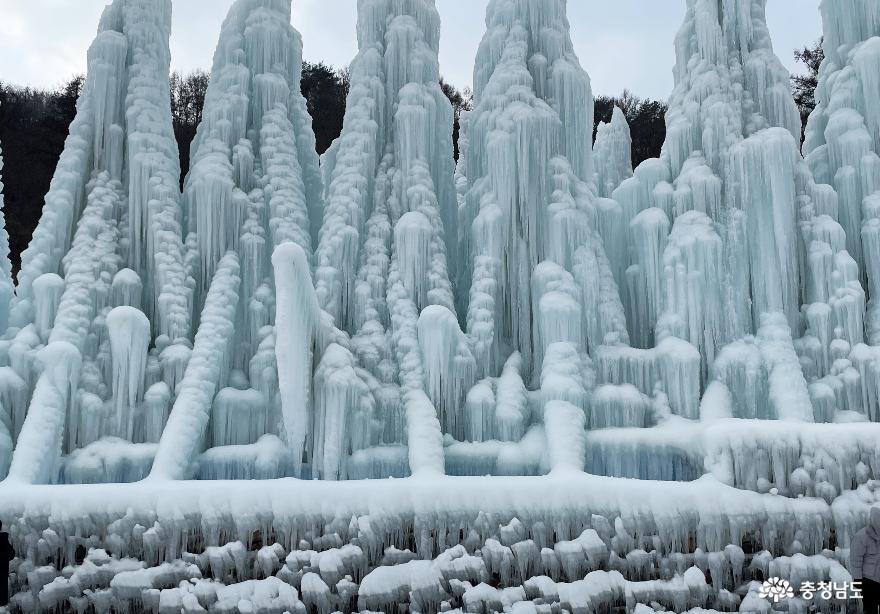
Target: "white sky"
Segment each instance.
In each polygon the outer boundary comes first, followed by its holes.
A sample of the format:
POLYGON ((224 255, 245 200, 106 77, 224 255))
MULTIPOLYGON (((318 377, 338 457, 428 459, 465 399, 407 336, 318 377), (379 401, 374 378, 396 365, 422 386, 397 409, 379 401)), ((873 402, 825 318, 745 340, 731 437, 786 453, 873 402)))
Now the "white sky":
MULTIPOLYGON (((627 88, 640 96, 665 100, 672 90, 673 40, 685 11, 685 0, 568 0, 573 40, 581 62, 592 78, 594 93, 614 95, 627 88)), ((74 74, 85 71, 86 51, 96 31, 99 15, 107 0, 0 0, 0 81, 39 86, 56 86, 74 74)), ((320 60, 340 67, 349 64, 355 53, 356 0, 294 0, 293 24, 303 34, 305 59, 320 60)), ((198 67, 209 70, 221 23, 232 0, 174 0, 174 24, 172 36, 173 69, 186 72, 198 67)), ((440 63, 443 76, 459 87, 472 84, 473 58, 485 27, 484 16, 488 0, 436 0, 443 22, 440 63)), ((799 71, 793 59, 792 50, 818 39, 822 32, 817 0, 768 0, 767 16, 776 51, 790 71, 799 71)))

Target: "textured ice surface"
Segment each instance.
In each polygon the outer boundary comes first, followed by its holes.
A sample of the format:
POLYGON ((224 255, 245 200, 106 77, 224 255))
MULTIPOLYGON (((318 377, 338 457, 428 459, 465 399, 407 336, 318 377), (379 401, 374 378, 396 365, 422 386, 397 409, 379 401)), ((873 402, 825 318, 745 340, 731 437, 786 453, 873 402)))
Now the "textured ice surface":
MULTIPOLYGON (((21 556, 13 562, 15 607, 25 610, 196 612, 446 612, 769 611, 757 591, 762 578, 845 581, 849 540, 877 498, 880 430, 880 339, 875 292, 880 292, 880 11, 875 0, 824 0, 826 60, 802 158, 799 122, 785 70, 772 50, 762 0, 690 0, 676 43, 676 68, 662 155, 631 169, 629 129, 619 109, 591 147, 592 101, 589 79, 574 53, 564 0, 492 0, 474 69, 474 109, 462 118, 460 163, 452 160, 452 110, 439 85, 439 15, 432 0, 360 0, 357 47, 342 134, 319 162, 300 84, 302 39, 290 24, 290 0, 236 0, 222 26, 204 110, 182 192, 168 100, 170 0, 114 0, 101 18, 78 111, 12 297, 5 232, 0 236, 0 376, 0 514, 21 556)), ((807 603, 796 597, 787 611, 806 612, 807 603)), ((847 611, 847 603, 828 604, 823 611, 847 611)))
MULTIPOLYGON (((3 192, 2 174, 0 174, 0 327, 5 328, 8 324, 10 303, 13 297, 14 290, 9 257, 9 241, 8 234, 5 228, 5 217, 2 212, 4 203, 3 192)), ((12 404, 8 401, 4 404, 0 404, 0 476, 6 476, 11 461, 13 442, 13 436, 16 432, 16 418, 12 404)), ((3 165, 2 148, 0 148, 0 173, 2 173, 3 165)))

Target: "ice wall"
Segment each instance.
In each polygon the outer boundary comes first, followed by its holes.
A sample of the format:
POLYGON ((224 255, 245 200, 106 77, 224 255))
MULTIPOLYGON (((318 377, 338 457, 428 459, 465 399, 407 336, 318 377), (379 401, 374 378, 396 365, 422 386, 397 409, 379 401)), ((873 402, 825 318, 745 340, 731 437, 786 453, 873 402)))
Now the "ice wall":
MULTIPOLYGON (((688 3, 685 21, 676 38, 675 87, 669 102, 667 136, 660 159, 646 161, 613 194, 623 211, 623 226, 616 239, 630 242, 630 248, 614 254, 616 269, 626 271, 620 280, 633 343, 645 348, 657 341, 656 321, 668 308, 663 305, 666 238, 680 215, 693 210, 709 215, 726 245, 721 281, 727 295, 723 297, 725 322, 716 319, 709 334, 719 344, 755 329, 761 313, 770 310, 785 310, 791 326, 796 327, 798 273, 792 259, 797 251, 783 242, 796 238, 797 205, 795 181, 799 119, 789 89, 787 72, 773 53, 761 0, 730 0, 719 2, 697 0, 688 3), (757 215, 747 215, 743 208, 760 202, 762 191, 768 199, 778 194, 784 198, 777 229, 759 224, 757 215), (733 247, 753 238, 753 230, 771 233, 777 249, 769 248, 765 239, 736 254, 733 247), (788 176, 768 177, 766 186, 756 184, 761 168, 772 168, 760 157, 766 155, 772 159, 782 157, 773 169, 788 176), (757 134, 772 127, 784 128, 792 138, 779 133, 773 139, 757 134), (765 296, 769 289, 779 290, 783 296, 765 296), (738 147, 739 157, 733 160, 730 148, 738 147), (754 303, 754 314, 747 305, 750 293, 754 303)), ((678 316, 687 320, 691 315, 681 312, 678 316)))
POLYGON ((89 75, 41 223, 24 260, 5 350, 10 372, 1 384, 9 438, 19 442, 12 463, 12 479, 27 482, 100 481, 112 473, 100 468, 85 476, 83 466, 107 450, 131 455, 128 476, 138 480, 155 453, 153 478, 242 477, 253 467, 261 477, 301 476, 332 479, 407 474, 414 467, 441 474, 445 469, 440 421, 454 422, 459 407, 446 400, 449 390, 428 384, 453 362, 459 399, 474 380, 473 358, 461 332, 451 358, 439 334, 419 334, 420 313, 429 306, 442 307, 457 329, 446 244, 457 235, 451 135, 453 110, 439 87, 439 18, 432 2, 363 2, 359 7, 360 54, 355 58, 345 131, 319 168, 309 116, 300 89, 302 40, 290 24, 290 0, 238 0, 222 26, 201 123, 192 146, 192 168, 181 192, 168 100, 170 2, 153 11, 146 0, 117 0, 107 8, 89 58, 89 75))
MULTIPOLYGON (((0 514, 20 552, 13 586, 22 609, 340 611, 410 607, 420 611, 533 611, 668 608, 758 609, 757 579, 777 575, 846 582, 845 549, 879 495, 880 358, 863 282, 873 291, 875 128, 871 70, 875 6, 855 0, 823 5, 830 49, 804 162, 797 148, 798 120, 785 72, 770 46, 762 0, 691 0, 677 42, 676 81, 662 156, 631 170, 628 129, 619 110, 591 148, 590 83, 573 52, 563 0, 492 0, 475 70, 475 108, 462 122, 461 164, 452 170, 452 112, 438 85, 439 17, 430 0, 361 0, 345 127, 319 167, 299 82, 301 47, 286 0, 237 0, 223 24, 191 171, 181 196, 167 98, 169 3, 143 0, 115 0, 102 19, 76 121, 21 273, 0 353, 0 475, 11 474, 0 486, 0 514)), ((5 244, 0 232, 0 300, 5 244)))
POLYGON ((846 234, 846 249, 855 261, 862 281, 866 281, 871 299, 867 316, 867 334, 872 344, 877 344, 880 339, 876 298, 880 289, 880 282, 877 259, 880 231, 880 215, 878 207, 878 167, 880 112, 876 100, 880 90, 875 75, 880 59, 880 22, 876 5, 870 1, 855 0, 844 2, 822 1, 821 7, 824 29, 825 60, 820 67, 819 82, 816 93, 817 107, 810 117, 806 131, 804 154, 817 180, 833 185, 838 193, 837 218, 846 234))
MULTIPOLYGON (((201 124, 193 145, 193 166, 181 196, 178 151, 171 124, 168 77, 171 1, 116 0, 105 10, 98 35, 89 52, 89 71, 76 116, 34 240, 25 254, 4 351, 12 372, 2 383, 2 395, 17 444, 10 479, 50 483, 60 478, 61 457, 111 437, 116 454, 131 454, 137 480, 144 475, 142 443, 158 443, 156 476, 193 478, 202 451, 231 442, 210 438, 212 419, 237 425, 263 422, 246 444, 255 444, 264 435, 284 432, 278 421, 278 379, 274 344, 275 290, 270 259, 274 247, 292 241, 310 255, 322 212, 322 184, 311 125, 300 90, 301 40, 290 24, 290 1, 241 0, 233 6, 222 30, 201 124), (261 402, 237 409, 235 418, 213 397, 228 387, 261 402), (214 286, 215 304, 206 303, 214 286)), ((291 464, 287 458, 278 464, 285 473, 291 464)), ((77 479, 100 481, 99 473, 77 479)))
MULTIPOLYGON (((777 331, 773 337, 787 356, 797 355, 802 366, 786 370, 786 380, 801 396, 815 381, 829 375, 839 388, 842 363, 834 367, 833 353, 843 354, 864 341, 864 292, 860 282, 861 258, 850 249, 852 235, 858 238, 858 229, 849 228, 834 187, 821 183, 829 178, 813 174, 798 152, 799 120, 789 87, 788 74, 772 50, 762 0, 689 1, 684 23, 676 38, 675 84, 667 116, 667 136, 660 159, 646 161, 611 194, 619 208, 608 208, 610 221, 602 226, 605 242, 628 247, 608 253, 621 290, 631 340, 636 347, 650 348, 670 338, 686 340, 700 352, 701 390, 713 379, 725 380, 724 370, 745 368, 737 359, 718 361, 725 346, 756 334, 759 347, 770 320, 777 331)), ((811 420, 810 412, 795 410, 794 414, 811 420)))
POLYGON ((453 322, 432 322, 432 328, 444 331, 447 373, 473 359, 473 374, 447 378, 443 416, 457 409, 458 417, 442 421, 445 432, 454 443, 447 448, 447 470, 465 475, 582 471, 584 460, 586 409, 596 375, 590 357, 603 344, 629 343, 624 314, 613 272, 599 233, 603 206, 615 204, 597 197, 592 184, 600 177, 609 184, 626 175, 629 162, 628 129, 618 113, 611 128, 604 128, 596 150, 604 157, 594 165, 592 139, 592 96, 589 79, 573 51, 564 1, 503 0, 490 3, 486 15, 487 29, 478 52, 474 75, 474 110, 462 117, 461 156, 456 175, 460 206, 458 251, 468 262, 458 285, 459 303, 467 306, 463 334, 453 322))

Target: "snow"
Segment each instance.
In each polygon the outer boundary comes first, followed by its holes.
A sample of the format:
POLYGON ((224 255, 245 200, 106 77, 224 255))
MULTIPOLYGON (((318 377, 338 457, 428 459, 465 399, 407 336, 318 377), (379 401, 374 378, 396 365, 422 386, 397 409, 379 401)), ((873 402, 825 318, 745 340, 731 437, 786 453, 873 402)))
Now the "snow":
POLYGON ((879 13, 863 0, 823 1, 827 51, 803 155, 797 148, 800 126, 785 70, 773 53, 762 0, 692 0, 675 43, 676 67, 662 154, 632 169, 630 132, 620 108, 591 144, 593 94, 573 49, 564 0, 492 0, 474 70, 474 109, 462 117, 459 166, 452 158, 452 108, 439 87, 440 19, 433 0, 361 0, 343 133, 319 162, 300 84, 302 40, 292 26, 290 0, 236 0, 221 28, 203 115, 182 192, 168 101, 170 1, 114 0, 102 17, 78 111, 12 297, 7 235, 0 230, 0 472, 0 513, 21 556, 13 562, 15 607, 87 611, 434 612, 763 611, 757 587, 768 574, 845 581, 848 542, 880 497, 876 422, 880 421, 880 260, 879 13))
MULTIPOLYGON (((294 480, 237 483, 235 492, 219 491, 209 482, 121 486, 127 500, 106 503, 107 486, 82 486, 79 500, 58 505, 50 492, 31 493, 26 504, 52 513, 52 530, 46 530, 49 517, 5 523, 15 541, 36 530, 45 545, 33 551, 49 552, 56 540, 106 548, 106 559, 92 557, 91 566, 122 565, 126 556, 147 561, 143 571, 93 574, 94 590, 110 585, 123 601, 146 590, 178 588, 183 580, 196 595, 207 589, 198 579, 210 575, 235 591, 247 590, 241 583, 264 578, 266 571, 284 561, 276 577, 296 588, 304 601, 341 600, 347 576, 360 587, 359 599, 373 599, 371 608, 386 611, 382 604, 396 600, 438 603, 452 598, 463 581, 475 587, 496 575, 509 595, 524 587, 517 600, 609 599, 607 588, 622 598, 630 589, 640 602, 658 600, 678 609, 708 605, 716 593, 705 580, 732 574, 748 582, 762 571, 725 544, 739 541, 751 531, 775 532, 781 542, 754 559, 785 570, 786 545, 803 538, 802 548, 813 550, 831 534, 832 510, 821 500, 774 497, 730 489, 706 479, 690 484, 642 483, 581 475, 518 478, 525 488, 513 489, 478 478, 444 478, 439 482, 415 478, 382 482, 301 482, 294 480), (109 515, 93 537, 75 536, 71 522, 100 500, 109 515), (387 553, 395 546, 424 554, 418 560, 387 553), (431 528, 438 514, 455 521, 439 534, 431 528), (184 551, 191 530, 201 535, 205 545, 184 551), (271 539, 261 529, 268 520, 283 530, 271 539), (253 500, 264 500, 269 516, 254 514, 253 500), (446 499, 430 495, 439 486, 456 494, 446 499), (726 511, 733 504, 744 513, 728 518, 726 511), (698 550, 690 554, 688 541, 695 538, 698 550), (167 502, 157 507, 148 503, 157 497, 167 502)), ((845 579, 843 568, 795 556, 790 561, 807 577, 810 567, 845 579)), ((44 585, 62 574, 51 559, 35 559, 49 566, 42 576, 44 585)))
POLYGON ((217 444, 199 456, 197 475, 198 479, 207 480, 265 480, 283 477, 291 474, 293 470, 288 449, 276 435, 266 434, 254 443, 225 445, 217 444))
POLYGON ((128 483, 140 481, 148 475, 156 454, 157 445, 153 444, 133 444, 123 439, 108 437, 77 450, 66 458, 61 468, 60 482, 70 484, 115 483, 128 483))

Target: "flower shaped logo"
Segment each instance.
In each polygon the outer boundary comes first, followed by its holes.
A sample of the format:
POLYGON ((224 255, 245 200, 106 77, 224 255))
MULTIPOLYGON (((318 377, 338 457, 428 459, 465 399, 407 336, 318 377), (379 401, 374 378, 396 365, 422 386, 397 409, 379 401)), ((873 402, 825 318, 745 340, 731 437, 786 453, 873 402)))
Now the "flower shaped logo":
POLYGON ((786 580, 775 577, 771 577, 763 583, 759 591, 759 596, 777 603, 785 599, 794 597, 794 591, 790 583, 786 580))

